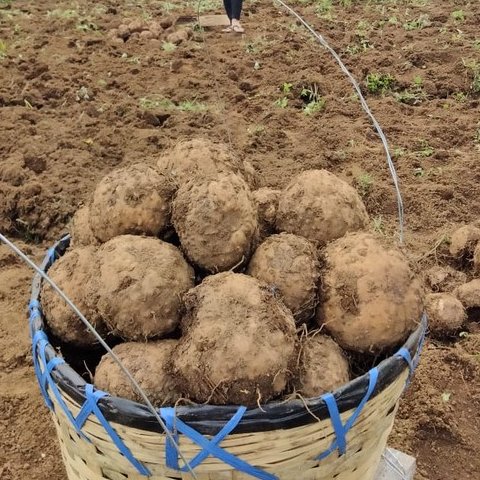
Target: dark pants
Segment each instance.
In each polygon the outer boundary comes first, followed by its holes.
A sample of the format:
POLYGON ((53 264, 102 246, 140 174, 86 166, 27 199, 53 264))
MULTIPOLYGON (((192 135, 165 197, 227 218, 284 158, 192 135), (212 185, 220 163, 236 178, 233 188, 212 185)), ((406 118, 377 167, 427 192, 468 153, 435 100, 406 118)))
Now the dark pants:
POLYGON ((230 20, 234 19, 239 20, 240 18, 242 8, 243 0, 222 0, 224 1, 224 5, 227 15, 230 20))

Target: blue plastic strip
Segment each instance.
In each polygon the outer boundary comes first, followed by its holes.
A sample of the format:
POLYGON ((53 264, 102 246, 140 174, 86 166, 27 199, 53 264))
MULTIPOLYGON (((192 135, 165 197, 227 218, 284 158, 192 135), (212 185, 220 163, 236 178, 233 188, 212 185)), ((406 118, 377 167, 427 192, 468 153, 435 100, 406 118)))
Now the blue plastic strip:
POLYGON ((375 367, 369 371, 369 385, 366 393, 357 408, 352 415, 348 420, 345 425, 347 432, 350 430, 365 406, 371 397, 375 389, 378 379, 379 373, 377 367, 375 367))
MULTIPOLYGON (((412 357, 409 350, 407 348, 403 347, 394 355, 401 358, 407 363, 409 370, 409 375, 406 381, 405 389, 409 387, 414 372, 418 365, 420 359, 420 355, 425 341, 426 333, 426 327, 425 327, 420 338, 415 355, 412 359, 412 357)), ((424 314, 422 318, 422 322, 426 324, 427 320, 426 314, 424 314)))
POLYGON ((34 322, 32 321, 38 318, 41 318, 41 314, 39 309, 35 307, 36 308, 31 309, 29 319, 30 323, 34 322))
MULTIPOLYGON (((187 437, 203 449, 200 454, 196 456, 194 460, 200 455, 205 456, 205 458, 210 455, 220 460, 233 468, 253 477, 262 480, 279 480, 276 476, 258 469, 223 449, 214 443, 214 440, 209 440, 195 430, 184 423, 179 419, 174 417, 175 413, 173 408, 161 408, 160 413, 165 422, 171 426, 174 422, 176 429, 187 437)), ((230 431, 233 430, 240 420, 245 410, 240 414, 240 409, 235 416, 230 420, 214 438, 220 435, 227 426, 230 431), (235 425, 233 419, 235 418, 235 425)))
MULTIPOLYGON (((215 445, 219 445, 224 438, 232 432, 241 420, 246 410, 246 407, 240 406, 236 413, 224 426, 210 441, 215 445)), ((208 451, 203 450, 193 458, 189 464, 191 469, 193 469, 202 463, 209 455, 208 451)), ((184 466, 181 470, 185 472, 189 471, 188 467, 184 466)))
POLYGON ((418 345, 415 356, 414 355, 413 361, 413 365, 415 371, 416 368, 420 360, 420 356, 423 349, 424 344, 426 337, 427 332, 428 318, 425 312, 422 317, 422 322, 424 323, 424 327, 418 345))
POLYGON ((94 414, 100 422, 120 452, 136 469, 141 475, 147 476, 151 476, 150 471, 134 457, 132 453, 106 419, 96 403, 101 399, 109 394, 98 390, 94 392, 94 387, 90 384, 86 384, 85 391, 86 400, 77 417, 73 422, 73 423, 77 429, 81 429, 88 418, 91 414, 94 414))
POLYGON ((47 250, 46 258, 50 264, 50 265, 54 263, 56 259, 57 254, 55 249, 56 248, 52 247, 47 250))
POLYGON ((34 332, 33 323, 36 319, 41 319, 41 314, 40 305, 38 301, 36 300, 32 300, 29 304, 29 311, 30 313, 29 317, 30 335, 33 341, 34 332))
POLYGON ((38 300, 34 299, 29 302, 29 306, 28 307, 30 312, 34 309, 40 309, 40 304, 38 300))
POLYGON ((141 475, 150 476, 149 470, 140 463, 133 455, 104 417, 97 405, 98 400, 107 395, 105 392, 97 391, 93 392, 93 385, 87 384, 85 389, 86 400, 75 420, 64 401, 59 391, 57 386, 51 376, 52 371, 59 365, 65 362, 61 357, 54 357, 47 362, 46 352, 46 348, 49 344, 47 336, 43 331, 39 330, 34 335, 32 343, 33 347, 34 368, 38 379, 42 395, 48 408, 52 410, 54 405, 48 394, 48 388, 50 388, 61 408, 79 435, 88 442, 90 441, 81 430, 88 417, 93 413, 96 415, 102 425, 105 429, 120 452, 125 456, 141 475), (40 366, 40 360, 43 367, 43 372, 40 366))
MULTIPOLYGON (((178 445, 179 438, 178 433, 175 427, 175 410, 172 408, 161 408, 160 413, 161 417, 164 419, 166 427, 171 433, 174 439, 176 444, 178 445)), ((166 461, 167 467, 172 469, 179 470, 178 458, 178 454, 176 449, 173 443, 169 437, 167 437, 165 447, 166 461)))
POLYGON ((81 429, 93 411, 93 408, 101 398, 107 396, 107 393, 99 390, 91 393, 91 385, 87 384, 85 389, 86 399, 80 411, 75 419, 75 423, 79 429, 81 429))
MULTIPOLYGON (((46 335, 42 331, 38 331, 34 338, 41 338, 38 342, 34 343, 33 351, 34 355, 40 355, 40 359, 44 368, 43 372, 40 372, 39 381, 40 381, 41 389, 47 404, 50 409, 53 409, 53 403, 48 395, 47 387, 49 387, 60 406, 60 407, 70 422, 75 426, 74 418, 64 401, 55 382, 51 376, 52 371, 54 366, 64 363, 63 359, 58 358, 60 361, 54 365, 54 363, 50 363, 51 368, 49 371, 46 355, 46 348, 49 343, 46 339, 46 335), (39 351, 37 354, 37 348, 39 351)), ((84 438, 86 438, 84 434, 77 428, 76 429, 78 434, 84 438)))
POLYGON ((342 456, 346 451, 346 434, 347 432, 342 422, 335 397, 330 393, 326 393, 323 397, 328 409, 331 421, 335 434, 335 446, 339 451, 342 456))
POLYGON ((321 460, 329 456, 334 451, 338 449, 340 455, 345 454, 347 445, 346 436, 361 413, 365 405, 368 401, 373 393, 378 379, 378 369, 375 367, 369 371, 369 385, 366 393, 361 401, 349 419, 343 425, 336 401, 334 396, 330 393, 325 394, 322 397, 326 404, 329 412, 332 425, 335 435, 335 439, 327 450, 319 455, 316 459, 321 460))
POLYGON ((34 368, 37 379, 40 387, 41 393, 46 405, 49 409, 53 409, 53 405, 45 389, 43 378, 43 373, 40 366, 39 355, 37 351, 40 342, 48 344, 48 339, 46 335, 43 331, 37 331, 34 335, 32 341, 32 352, 34 364, 34 368))
POLYGON ((411 355, 409 351, 409 350, 404 347, 403 347, 394 355, 400 357, 404 359, 407 364, 410 371, 410 376, 412 375, 414 370, 414 366, 411 355))
MULTIPOLYGON (((71 422, 73 417, 68 409, 61 396, 56 385, 51 376, 53 369, 59 365, 65 363, 63 359, 59 357, 55 357, 47 362, 46 353, 46 348, 49 344, 48 338, 43 330, 37 330, 33 336, 32 341, 32 349, 34 365, 34 369, 39 383, 40 389, 46 405, 51 411, 53 408, 53 403, 48 394, 48 387, 51 388, 62 409, 71 422), (40 365, 42 364, 44 368, 42 372, 40 365)), ((30 315, 30 323, 40 315, 39 303, 36 299, 29 303, 30 315)), ((82 432, 78 431, 79 435, 82 432)))
MULTIPOLYGON (((40 302, 35 299, 30 301, 29 306, 30 317, 29 315, 30 331, 32 338, 32 347, 34 367, 35 373, 40 387, 41 393, 47 407, 53 411, 54 405, 48 393, 49 387, 70 422, 81 437, 89 443, 90 440, 81 430, 89 416, 94 413, 111 438, 118 449, 129 461, 141 475, 147 476, 151 476, 150 471, 136 459, 105 418, 96 403, 107 394, 100 391, 93 391, 93 386, 87 383, 85 391, 86 400, 79 413, 75 419, 64 401, 51 374, 56 367, 65 361, 59 357, 53 357, 47 363, 46 349, 49 344, 48 338, 43 330, 37 330, 34 334, 33 323, 36 319, 41 318, 40 302)), ((47 250, 46 261, 53 263, 56 258, 56 252, 54 248, 47 250)))

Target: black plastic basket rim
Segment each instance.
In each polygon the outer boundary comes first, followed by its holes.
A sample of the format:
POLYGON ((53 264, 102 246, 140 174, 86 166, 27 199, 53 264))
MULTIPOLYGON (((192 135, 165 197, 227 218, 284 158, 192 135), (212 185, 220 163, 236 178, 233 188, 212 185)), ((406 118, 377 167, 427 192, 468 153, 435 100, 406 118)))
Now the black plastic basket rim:
MULTIPOLYGON (((268 402, 260 408, 256 407, 248 408, 241 420, 235 429, 235 433, 250 433, 298 427, 330 418, 327 406, 321 397, 307 399, 308 410, 301 399, 268 402)), ((107 396, 98 401, 98 405, 107 420, 129 427, 154 432, 162 432, 162 428, 153 414, 145 405, 119 397, 107 396)), ((236 412, 239 406, 229 406, 199 405, 197 406, 177 406, 176 411, 177 417, 203 435, 215 435, 236 412)), ((85 391, 86 381, 66 363, 61 363, 52 372, 52 377, 59 389, 80 405, 86 401, 85 391)), ((353 409, 359 404, 367 391, 369 383, 368 372, 332 392, 336 400, 340 413, 353 409)), ((401 356, 394 355, 381 362, 378 366, 378 379, 371 399, 382 392, 409 367, 401 356)), ((424 314, 418 326, 402 347, 408 350, 413 359, 419 355, 427 327, 427 320, 424 314)), ((63 255, 70 245, 70 236, 66 235, 52 247, 40 267, 46 273, 56 259, 63 255)), ((38 273, 33 277, 31 300, 40 302, 40 293, 43 279, 38 273)), ((31 323, 31 337, 38 331, 43 331, 45 326, 42 313, 42 317, 37 316, 31 323)), ((46 361, 59 356, 51 344, 46 347, 46 361)))

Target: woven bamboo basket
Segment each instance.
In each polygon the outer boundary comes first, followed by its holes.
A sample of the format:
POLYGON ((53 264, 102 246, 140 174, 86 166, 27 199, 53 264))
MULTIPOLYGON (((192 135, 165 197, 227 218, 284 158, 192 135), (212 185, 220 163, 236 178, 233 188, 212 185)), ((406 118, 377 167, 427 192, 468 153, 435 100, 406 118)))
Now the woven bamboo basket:
MULTIPOLYGON (((173 433, 184 456, 189 462, 203 452, 203 459, 193 467, 198 480, 239 480, 257 478, 268 480, 373 480, 392 427, 400 398, 418 361, 426 327, 426 318, 422 318, 418 327, 399 352, 383 361, 373 370, 328 395, 313 399, 270 403, 261 408, 245 409, 231 432, 220 441, 215 436, 237 412, 239 407, 192 406, 166 410, 174 413, 173 433)), ((145 478, 156 480, 189 479, 193 478, 183 463, 177 459, 172 463, 170 443, 153 415, 143 405, 96 391, 58 357, 45 332, 39 299, 41 278, 38 274, 33 281, 30 321, 35 367, 40 386, 55 425, 63 459, 69 480, 141 480, 145 478)), ((68 235, 50 249, 41 267, 45 270, 69 247, 68 235)))

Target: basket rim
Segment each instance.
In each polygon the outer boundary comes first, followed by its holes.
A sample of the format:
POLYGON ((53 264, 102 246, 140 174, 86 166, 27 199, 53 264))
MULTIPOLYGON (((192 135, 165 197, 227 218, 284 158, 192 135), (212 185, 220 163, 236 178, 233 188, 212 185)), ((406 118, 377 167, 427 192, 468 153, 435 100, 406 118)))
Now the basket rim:
MULTIPOLYGON (((275 400, 258 407, 249 407, 235 429, 235 433, 251 433, 298 427, 330 418, 324 399, 320 396, 303 400, 295 399, 284 401, 275 400)), ((119 397, 109 395, 99 400, 98 405, 107 420, 128 427, 154 432, 164 432, 155 417, 146 405, 119 397)), ((213 405, 176 406, 176 416, 203 435, 213 435, 238 411, 239 405, 217 406, 213 405)), ((80 405, 85 402, 85 387, 87 383, 66 361, 52 371, 52 377, 61 392, 80 405)), ((350 410, 358 405, 368 389, 369 377, 368 372, 352 380, 331 392, 335 398, 340 413, 350 410)), ((402 357, 394 354, 378 364, 378 380, 371 398, 380 394, 409 367, 402 357)), ((402 348, 409 351, 411 358, 418 358, 427 328, 427 319, 424 313, 417 328, 409 337, 402 348)), ((66 252, 70 244, 70 235, 65 235, 50 248, 40 267, 46 273, 53 263, 66 252)), ((31 302, 40 302, 40 293, 43 279, 37 272, 32 281, 31 302)), ((32 338, 38 331, 44 331, 45 324, 43 314, 40 307, 40 315, 31 319, 30 328, 32 338)), ((60 356, 52 345, 48 344, 45 351, 47 361, 60 356)))

